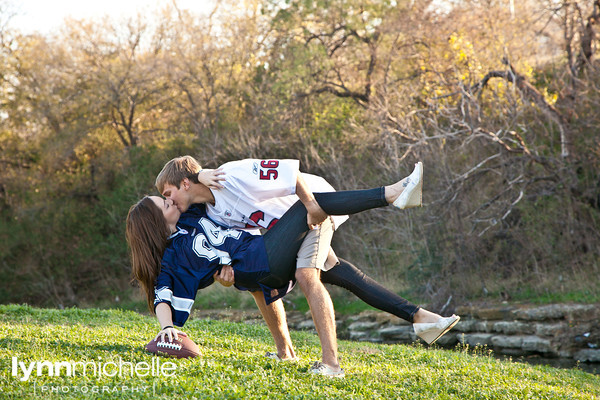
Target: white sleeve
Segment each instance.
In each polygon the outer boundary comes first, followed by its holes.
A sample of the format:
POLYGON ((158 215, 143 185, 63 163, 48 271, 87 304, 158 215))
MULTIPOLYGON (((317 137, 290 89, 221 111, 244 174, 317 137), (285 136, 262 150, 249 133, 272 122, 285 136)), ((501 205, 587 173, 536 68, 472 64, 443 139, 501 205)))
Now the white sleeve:
POLYGON ((316 192, 331 192, 336 191, 332 185, 323 178, 319 176, 306 173, 301 173, 304 180, 308 186, 311 192, 315 193, 316 192))
POLYGON ((273 198, 295 194, 297 178, 299 171, 299 160, 275 160, 245 159, 224 164, 221 167, 225 173, 225 180, 222 184, 231 191, 244 197, 258 202, 273 198))

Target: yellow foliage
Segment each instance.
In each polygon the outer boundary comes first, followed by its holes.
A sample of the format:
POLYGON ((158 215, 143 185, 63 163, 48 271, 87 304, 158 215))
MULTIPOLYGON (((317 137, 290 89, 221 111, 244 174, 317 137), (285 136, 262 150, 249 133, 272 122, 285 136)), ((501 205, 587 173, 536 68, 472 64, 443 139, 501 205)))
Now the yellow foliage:
POLYGON ((237 63, 235 64, 234 64, 231 70, 232 70, 233 74, 235 74, 236 75, 241 73, 243 69, 241 65, 237 63))
POLYGON ((534 69, 529 63, 525 61, 523 65, 523 70, 522 74, 527 78, 531 78, 533 77, 534 69))
POLYGON ((542 90, 542 94, 544 98, 549 105, 555 105, 557 101, 558 97, 558 93, 549 93, 547 88, 545 88, 542 90))

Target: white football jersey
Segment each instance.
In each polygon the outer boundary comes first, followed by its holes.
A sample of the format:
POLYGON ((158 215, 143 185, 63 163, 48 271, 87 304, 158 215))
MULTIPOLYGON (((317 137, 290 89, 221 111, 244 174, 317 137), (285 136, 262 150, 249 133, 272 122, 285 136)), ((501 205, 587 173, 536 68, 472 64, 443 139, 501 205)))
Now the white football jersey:
MULTIPOLYGON (((245 229, 270 228, 299 198, 295 195, 297 175, 299 171, 299 160, 272 160, 246 159, 226 163, 220 167, 225 173, 225 181, 220 181, 224 188, 220 189, 211 189, 215 199, 215 205, 206 204, 207 213, 214 221, 227 226, 245 229)), ((302 173, 304 179, 312 192, 331 192, 336 190, 324 179, 314 175, 302 173)), ((335 228, 347 220, 349 216, 333 216, 335 228)))

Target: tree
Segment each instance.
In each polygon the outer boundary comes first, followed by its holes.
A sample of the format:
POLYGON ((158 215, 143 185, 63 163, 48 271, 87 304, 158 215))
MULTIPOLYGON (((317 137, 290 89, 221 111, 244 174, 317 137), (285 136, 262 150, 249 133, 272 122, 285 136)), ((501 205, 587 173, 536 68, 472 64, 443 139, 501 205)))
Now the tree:
POLYGON ((143 18, 139 17, 122 25, 105 21, 102 26, 88 22, 74 22, 66 33, 67 44, 73 52, 74 61, 78 67, 77 76, 87 84, 87 96, 95 98, 95 111, 99 124, 108 124, 116 134, 123 148, 136 147, 143 136, 158 131, 158 122, 153 116, 170 100, 169 85, 164 76, 164 64, 161 59, 162 45, 160 38, 152 38, 152 34, 143 18))

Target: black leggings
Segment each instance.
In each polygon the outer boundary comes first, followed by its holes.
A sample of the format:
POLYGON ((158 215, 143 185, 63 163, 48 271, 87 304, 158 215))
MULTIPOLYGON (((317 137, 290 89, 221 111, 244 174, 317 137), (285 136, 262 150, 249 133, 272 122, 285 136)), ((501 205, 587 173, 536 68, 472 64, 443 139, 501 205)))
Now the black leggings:
MULTIPOLYGON (((261 280, 262 283, 273 288, 279 288, 284 286, 294 277, 297 254, 309 229, 306 218, 307 214, 306 207, 299 201, 293 205, 271 229, 263 236, 269 262, 270 274, 261 280)), ((374 208, 387 206, 384 187, 374 189, 318 193, 314 193, 315 198, 322 209, 329 215, 343 215, 352 214, 374 208)))
POLYGON ((366 275, 360 270, 349 262, 343 259, 339 258, 340 263, 334 267, 327 271, 321 271, 321 282, 338 286, 348 290, 368 304, 378 309, 392 314, 412 323, 414 322, 414 316, 420 307, 413 304, 387 289, 366 275))

